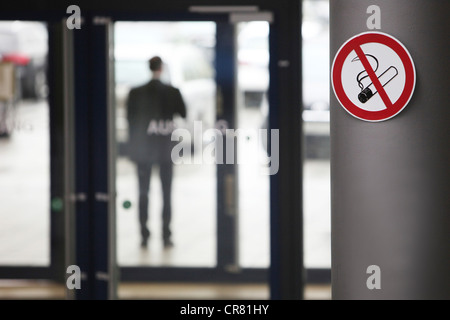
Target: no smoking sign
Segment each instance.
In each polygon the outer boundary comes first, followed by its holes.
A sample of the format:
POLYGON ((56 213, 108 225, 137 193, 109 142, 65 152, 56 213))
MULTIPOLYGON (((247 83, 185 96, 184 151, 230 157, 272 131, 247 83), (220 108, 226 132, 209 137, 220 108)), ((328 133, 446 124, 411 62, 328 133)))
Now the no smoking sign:
POLYGON ((414 64, 409 52, 398 40, 391 36, 380 32, 367 32, 355 36, 344 43, 338 51, 334 59, 331 72, 331 81, 334 92, 342 107, 353 116, 359 119, 372 122, 384 121, 397 115, 405 108, 413 95, 416 79, 414 64))

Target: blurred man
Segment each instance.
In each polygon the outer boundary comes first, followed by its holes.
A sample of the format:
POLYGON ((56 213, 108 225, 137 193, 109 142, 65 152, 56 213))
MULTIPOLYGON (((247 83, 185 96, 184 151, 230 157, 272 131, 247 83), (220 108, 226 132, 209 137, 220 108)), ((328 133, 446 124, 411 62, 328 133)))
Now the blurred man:
POLYGON ((152 73, 152 79, 145 85, 132 89, 129 94, 127 103, 129 128, 129 158, 136 163, 139 183, 139 218, 141 234, 141 246, 146 248, 150 233, 147 224, 148 217, 150 180, 152 167, 157 164, 159 168, 163 197, 162 223, 163 227, 162 231, 164 247, 167 248, 173 246, 170 227, 171 217, 171 188, 173 172, 173 164, 171 158, 171 152, 173 145, 171 134, 174 129, 173 117, 177 115, 186 118, 186 108, 179 89, 163 83, 160 79, 163 68, 163 63, 161 57, 155 56, 149 60, 149 66, 152 73))

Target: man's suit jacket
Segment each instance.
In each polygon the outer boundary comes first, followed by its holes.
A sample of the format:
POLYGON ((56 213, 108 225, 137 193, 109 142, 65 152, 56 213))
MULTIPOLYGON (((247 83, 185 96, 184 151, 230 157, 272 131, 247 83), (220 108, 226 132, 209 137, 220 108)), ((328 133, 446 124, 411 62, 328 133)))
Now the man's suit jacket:
POLYGON ((186 115, 186 107, 180 92, 177 88, 163 83, 158 80, 152 80, 145 85, 131 89, 128 97, 127 106, 129 132, 128 153, 131 160, 144 163, 166 162, 171 161, 171 151, 174 144, 171 140, 171 133, 170 126, 175 115, 177 114, 185 119, 186 115))

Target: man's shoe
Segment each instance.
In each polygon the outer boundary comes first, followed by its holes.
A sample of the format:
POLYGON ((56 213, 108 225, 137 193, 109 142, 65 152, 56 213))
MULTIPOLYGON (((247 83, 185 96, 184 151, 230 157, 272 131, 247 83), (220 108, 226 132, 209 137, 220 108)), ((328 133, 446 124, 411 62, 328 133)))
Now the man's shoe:
POLYGON ((141 248, 147 248, 148 244, 148 238, 150 237, 146 237, 142 239, 141 242, 141 248))
POLYGON ((148 229, 146 228, 142 229, 141 227, 141 247, 143 248, 147 248, 147 244, 150 236, 150 233, 148 229))
POLYGON ((174 246, 173 242, 169 239, 165 239, 163 240, 164 246, 164 248, 170 248, 174 246))

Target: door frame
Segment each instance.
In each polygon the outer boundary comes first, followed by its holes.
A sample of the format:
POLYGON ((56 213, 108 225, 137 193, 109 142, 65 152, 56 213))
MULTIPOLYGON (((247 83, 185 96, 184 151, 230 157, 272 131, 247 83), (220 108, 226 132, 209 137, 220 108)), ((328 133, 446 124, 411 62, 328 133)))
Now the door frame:
MULTIPOLYGON (((242 268, 237 266, 237 230, 236 225, 237 215, 232 211, 236 210, 237 192, 237 165, 222 164, 217 166, 216 182, 217 188, 217 246, 216 267, 145 266, 119 266, 121 281, 127 282, 136 281, 160 281, 206 282, 212 279, 217 282, 254 282, 259 283, 268 281, 268 273, 267 268, 242 268), (230 197, 235 201, 231 205, 225 199, 230 197), (230 180, 234 187, 230 192, 228 184, 230 180), (233 195, 227 194, 233 191, 233 195)), ((113 22, 128 21, 170 22, 185 21, 210 21, 216 23, 218 33, 215 37, 221 37, 216 48, 216 82, 222 105, 226 106, 221 114, 216 116, 216 120, 226 120, 230 128, 234 128, 235 122, 235 95, 236 87, 234 81, 236 77, 235 73, 234 58, 235 47, 234 40, 234 25, 230 23, 228 13, 206 13, 202 14, 186 12, 182 14, 151 14, 127 15, 117 14, 108 16, 113 22)))

